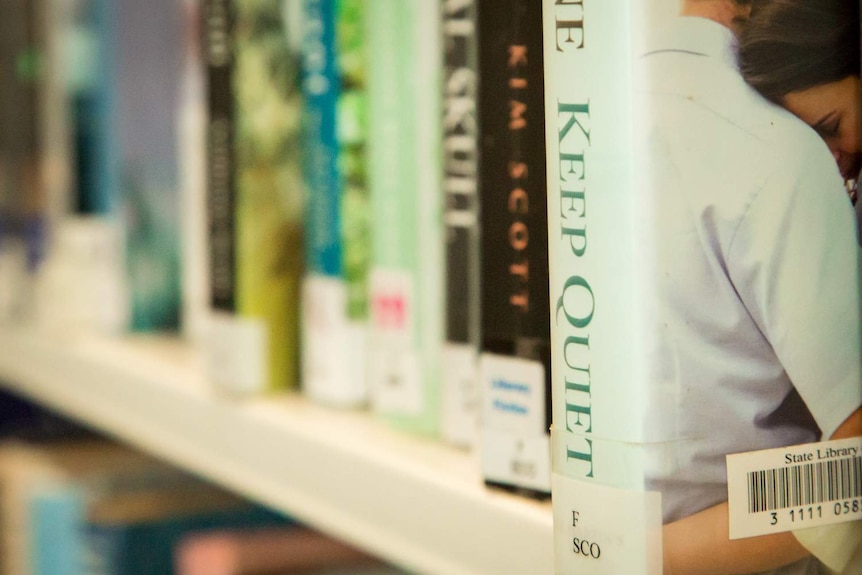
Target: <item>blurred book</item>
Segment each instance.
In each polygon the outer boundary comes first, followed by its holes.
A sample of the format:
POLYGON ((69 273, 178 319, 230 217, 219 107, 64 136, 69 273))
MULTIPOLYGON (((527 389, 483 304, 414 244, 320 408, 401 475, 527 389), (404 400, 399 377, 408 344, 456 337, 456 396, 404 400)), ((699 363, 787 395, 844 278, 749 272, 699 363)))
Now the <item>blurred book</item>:
POLYGON ((443 340, 443 236, 441 170, 442 131, 441 122, 441 80, 442 74, 441 3, 428 0, 375 0, 370 3, 369 28, 372 72, 370 84, 371 128, 371 177, 375 227, 371 283, 372 326, 370 370, 373 409, 398 428, 433 436, 439 434, 442 344, 443 340))
POLYGON ((0 32, 0 278, 0 320, 28 320, 33 317, 35 304, 32 289, 48 248, 50 229, 68 212, 70 201, 70 147, 68 143, 68 104, 62 43, 59 33, 69 21, 70 15, 67 4, 58 0, 10 0, 5 2, 0 32))
POLYGON ((0 448, 0 572, 4 575, 28 575, 33 573, 32 557, 33 543, 30 536, 32 525, 29 507, 33 493, 43 487, 67 484, 85 477, 95 477, 106 474, 112 469, 123 469, 127 474, 139 471, 152 464, 145 457, 115 445, 96 440, 91 441, 50 443, 37 445, 31 442, 4 442, 0 448))
POLYGON ((362 551, 315 531, 304 528, 268 528, 223 530, 194 534, 185 537, 177 547, 175 561, 177 575, 277 575, 281 574, 332 575, 339 573, 359 575, 395 575, 403 572, 387 565, 362 551))
POLYGON ((306 106, 303 117, 303 176, 308 202, 306 209, 306 274, 303 281, 302 372, 304 392, 315 401, 338 406, 358 406, 367 403, 367 336, 369 312, 368 289, 372 219, 367 178, 367 125, 366 4, 357 0, 304 0, 303 85, 306 106))
POLYGON ((47 331, 96 333, 116 336, 127 331, 130 308, 130 281, 125 268, 125 235, 117 219, 92 214, 70 216, 62 219, 53 231, 50 251, 39 272, 34 291, 36 303, 35 323, 47 331))
POLYGON ((52 95, 45 106, 40 131, 41 136, 47 143, 48 159, 40 168, 42 181, 48 182, 49 222, 44 260, 38 271, 31 294, 35 322, 48 329, 77 330, 116 333, 129 327, 129 303, 124 228, 120 219, 121 191, 119 186, 121 169, 116 115, 115 56, 113 3, 102 0, 41 0, 32 6, 41 6, 42 17, 46 20, 44 45, 48 55, 40 68, 52 95))
MULTIPOLYGON (((63 203, 63 219, 48 258, 50 272, 39 283, 39 312, 40 322, 49 326, 111 332, 128 329, 146 331, 178 329, 180 317, 179 188, 176 123, 180 84, 179 55, 182 44, 182 13, 172 0, 143 3, 127 0, 39 0, 58 14, 47 32, 48 46, 62 55, 55 67, 63 71, 61 92, 66 102, 56 97, 44 117, 64 118, 68 129, 46 127, 42 131, 49 141, 67 141, 68 154, 51 154, 66 159, 72 164, 70 189, 75 190, 72 199, 63 203), (76 306, 66 303, 61 293, 65 282, 79 287, 83 294, 90 288, 95 274, 97 286, 108 285, 107 293, 94 294, 99 310, 110 320, 68 321, 76 306)), ((41 172, 50 178, 61 169, 47 165, 41 172)))
POLYGON ((112 87, 115 101, 113 135, 118 148, 120 167, 119 192, 122 203, 119 207, 126 234, 126 253, 130 292, 131 329, 145 331, 178 329, 180 317, 180 188, 176 123, 179 104, 181 71, 180 62, 184 42, 183 13, 176 0, 114 0, 111 36, 115 57, 112 87))
POLYGON ((113 129, 117 92, 113 88, 116 58, 113 36, 115 14, 111 0, 69 0, 70 20, 67 28, 58 32, 65 48, 66 58, 67 88, 71 105, 69 124, 73 163, 74 200, 71 207, 74 213, 107 217, 118 210, 120 178, 119 149, 114 139, 113 129))
POLYGON ((289 524, 283 516, 252 504, 219 488, 129 449, 102 441, 42 444, 8 444, 0 447, 0 521, 2 525, 2 572, 6 575, 71 575, 89 573, 152 575, 166 575, 172 572, 173 550, 180 538, 193 531, 239 527, 245 528, 289 524))
POLYGON ((209 304, 209 290, 207 240, 206 132, 207 126, 207 105, 202 32, 203 28, 203 0, 182 0, 183 19, 183 44, 178 117, 176 126, 178 143, 181 223, 182 301, 181 324, 183 333, 191 342, 204 342, 209 304))
POLYGON ((204 14, 208 83, 207 176, 210 270, 210 295, 213 313, 209 321, 208 354, 212 378, 220 388, 238 394, 294 387, 298 379, 299 283, 302 272, 302 192, 299 168, 301 99, 299 38, 297 0, 282 2, 275 0, 234 1, 206 0, 204 14))
POLYGON ((448 442, 465 447, 473 446, 478 442, 479 414, 478 353, 480 342, 481 302, 480 298, 479 201, 478 193, 479 139, 477 102, 478 92, 478 68, 475 0, 455 3, 443 2, 443 36, 443 179, 445 236, 446 240, 443 273, 445 280, 445 344, 443 353, 441 434, 448 442))

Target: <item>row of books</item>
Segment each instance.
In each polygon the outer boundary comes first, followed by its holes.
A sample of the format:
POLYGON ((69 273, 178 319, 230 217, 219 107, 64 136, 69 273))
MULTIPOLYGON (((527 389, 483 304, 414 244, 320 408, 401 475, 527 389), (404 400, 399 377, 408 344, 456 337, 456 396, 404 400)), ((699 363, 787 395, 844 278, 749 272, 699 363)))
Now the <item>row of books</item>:
POLYGON ((0 444, 0 572, 4 575, 77 575, 82 574, 119 575, 208 575, 295 574, 335 575, 351 573, 366 575, 394 575, 400 571, 354 548, 303 526, 282 515, 256 505, 237 496, 133 450, 104 439, 92 437, 87 439, 42 441, 6 439, 0 444))
POLYGON ((231 492, 138 451, 108 439, 91 430, 9 393, 0 392, 0 575, 70 575, 75 573, 129 575, 291 575, 394 575, 404 572, 350 545, 302 525, 290 517, 255 504, 231 492))
POLYGON ((312 0, 285 4, 212 2, 204 3, 206 86, 209 300, 214 310, 208 334, 213 378, 225 388, 243 392, 300 380, 303 391, 316 401, 339 407, 369 406, 398 427, 465 445, 484 444, 487 481, 549 491, 549 333, 541 31, 541 12, 525 2, 402 2, 390 0, 312 0))
MULTIPOLYGON (((53 164, 64 174, 54 201, 44 199, 44 185, 27 187, 7 178, 3 197, 52 207, 32 211, 44 233, 31 239, 16 202, 4 203, 7 225, 0 251, 14 257, 16 246, 39 251, 21 275, 35 278, 35 290, 20 280, 18 312, 50 327, 77 326, 105 331, 180 330, 205 351, 214 385, 236 395, 299 387, 315 401, 338 407, 369 407, 400 428, 467 446, 485 443, 487 481, 549 492, 549 336, 540 11, 524 2, 405 2, 389 0, 192 1, 143 6, 138 1, 21 1, 16 6, 19 23, 36 22, 42 34, 10 40, 3 52, 9 71, 29 52, 54 65, 23 78, 2 108, 40 141, 63 141, 57 150, 36 146, 26 152, 39 159, 42 174, 53 164), (26 84, 46 100, 41 112, 26 122, 13 113, 26 84), (44 125, 55 125, 56 137, 45 134, 44 125)), ((0 153, 13 167, 22 165, 10 139, 0 153)))
MULTIPOLYGON (((202 318, 199 340, 208 351, 214 382, 237 395, 298 383, 312 399, 341 407, 367 405, 400 427, 480 447, 485 480, 547 493, 553 476, 560 573, 651 573, 678 564, 683 572, 698 571, 711 554, 744 559, 740 572, 759 571, 758 543, 776 551, 773 573, 805 573, 831 561, 797 531, 801 501, 822 527, 859 518, 862 351, 858 178, 860 166, 858 4, 850 0, 808 2, 657 0, 639 3, 590 0, 494 1, 313 0, 277 2, 210 0, 186 5, 191 23, 200 23, 202 46, 185 51, 180 156, 186 173, 184 224, 189 231, 185 313, 202 318), (820 473, 808 491, 777 478, 820 473), (755 451, 752 467, 741 471, 728 462, 755 451), (773 463, 765 447, 789 448, 773 463), (787 23, 805 23, 805 36, 787 23), (828 461, 805 463, 815 452, 828 461)), ((24 239, 42 236, 23 202, 13 228, 24 239)), ((32 141, 16 135, 3 144, 12 154, 33 147, 32 141)), ((20 78, 31 78, 30 57, 9 59, 20 78)), ((21 186, 35 172, 16 162, 21 186)), ((25 259, 32 266, 41 250, 30 249, 25 259)))
POLYGON ((208 343, 214 381, 240 393, 297 381, 313 400, 337 407, 368 407, 398 428, 467 445, 482 445, 483 475, 488 482, 547 493, 550 487, 548 383, 550 364, 540 9, 522 3, 357 1, 345 0, 260 4, 204 3, 207 104, 207 201, 211 318, 208 343), (252 352, 268 348, 269 356, 252 352))
POLYGON ((0 55, 3 90, 0 108, 0 266, 6 279, 0 298, 0 317, 36 319, 52 326, 89 326, 108 331, 168 329, 178 326, 180 311, 180 159, 177 133, 180 69, 184 30, 175 2, 165 1, 147 8, 133 2, 116 3, 104 0, 12 0, 4 3, 0 55))

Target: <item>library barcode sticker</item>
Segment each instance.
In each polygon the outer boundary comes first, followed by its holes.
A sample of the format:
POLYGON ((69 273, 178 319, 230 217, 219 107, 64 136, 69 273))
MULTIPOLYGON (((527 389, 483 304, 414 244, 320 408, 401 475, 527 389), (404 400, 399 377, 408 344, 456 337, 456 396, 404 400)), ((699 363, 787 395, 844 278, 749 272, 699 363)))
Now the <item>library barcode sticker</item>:
POLYGON ((727 461, 730 540, 862 519, 862 437, 853 438, 729 455, 727 461))

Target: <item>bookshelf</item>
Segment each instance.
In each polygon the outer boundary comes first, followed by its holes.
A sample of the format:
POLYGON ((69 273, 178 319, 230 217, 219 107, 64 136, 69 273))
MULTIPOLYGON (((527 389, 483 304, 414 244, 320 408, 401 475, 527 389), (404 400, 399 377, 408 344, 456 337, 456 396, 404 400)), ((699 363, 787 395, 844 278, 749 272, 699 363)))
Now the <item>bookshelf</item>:
POLYGON ((411 571, 439 575, 553 573, 551 505, 486 488, 481 481, 475 456, 439 443, 397 433, 366 413, 328 409, 311 403, 294 393, 240 401, 215 394, 203 374, 202 359, 190 346, 172 338, 147 336, 113 339, 49 334, 19 329, 0 329, 0 385, 274 508, 411 571))

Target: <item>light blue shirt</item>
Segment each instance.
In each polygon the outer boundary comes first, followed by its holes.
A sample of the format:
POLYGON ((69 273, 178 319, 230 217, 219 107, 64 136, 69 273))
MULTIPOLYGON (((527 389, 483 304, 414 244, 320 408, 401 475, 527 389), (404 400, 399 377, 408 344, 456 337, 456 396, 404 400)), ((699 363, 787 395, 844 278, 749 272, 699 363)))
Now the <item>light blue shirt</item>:
MULTIPOLYGON (((862 402, 862 337, 860 333, 860 254, 854 214, 835 163, 823 141, 807 125, 779 107, 768 102, 746 85, 736 68, 733 35, 726 27, 702 18, 679 18, 667 33, 655 35, 656 40, 638 64, 645 92, 647 117, 640 118, 638 152, 643 189, 654 196, 654 225, 646 226, 640 241, 654 244, 653 275, 659 281, 647 315, 656 336, 648 355, 652 420, 646 425, 648 439, 666 447, 649 472, 648 489, 662 491, 664 521, 670 522, 727 500, 725 455, 813 441, 828 437, 862 402)), ((797 566, 780 573, 807 573, 809 567, 797 566)))

